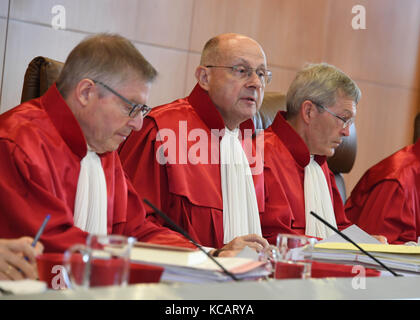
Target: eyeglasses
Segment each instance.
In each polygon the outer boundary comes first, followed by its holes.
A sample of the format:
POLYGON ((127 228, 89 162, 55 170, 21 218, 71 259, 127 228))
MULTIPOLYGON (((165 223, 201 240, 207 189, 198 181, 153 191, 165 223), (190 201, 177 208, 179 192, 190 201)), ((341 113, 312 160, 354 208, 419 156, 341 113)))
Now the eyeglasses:
POLYGON ((220 66, 208 65, 205 67, 210 68, 224 68, 231 69, 232 73, 236 78, 241 79, 250 78, 254 72, 256 73, 262 84, 264 86, 267 84, 269 84, 272 78, 272 72, 268 70, 261 68, 254 69, 254 68, 247 67, 243 65, 225 66, 220 66))
POLYGON ((105 84, 100 81, 96 80, 92 80, 95 84, 99 84, 100 85, 118 97, 123 101, 131 106, 130 110, 128 112, 128 116, 132 118, 135 118, 141 113, 144 118, 149 112, 150 112, 152 108, 144 104, 137 104, 133 102, 132 102, 105 84))
POLYGON ((349 118, 349 119, 344 118, 331 111, 327 108, 313 101, 310 101, 314 104, 318 107, 319 107, 326 111, 335 117, 343 121, 343 129, 348 127, 352 124, 354 123, 355 119, 354 117, 349 118))

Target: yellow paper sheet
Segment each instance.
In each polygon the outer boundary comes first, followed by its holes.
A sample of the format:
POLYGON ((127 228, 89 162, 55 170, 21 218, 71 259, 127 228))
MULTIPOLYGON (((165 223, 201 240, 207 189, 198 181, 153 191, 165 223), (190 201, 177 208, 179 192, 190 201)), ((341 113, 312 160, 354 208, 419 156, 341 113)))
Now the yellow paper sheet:
MULTIPOLYGON (((407 254, 420 254, 420 246, 395 245, 385 244, 358 244, 358 245, 368 252, 381 252, 386 253, 407 254)), ((320 249, 343 250, 357 250, 359 249, 350 243, 341 243, 328 242, 324 243, 315 244, 315 248, 320 249)))

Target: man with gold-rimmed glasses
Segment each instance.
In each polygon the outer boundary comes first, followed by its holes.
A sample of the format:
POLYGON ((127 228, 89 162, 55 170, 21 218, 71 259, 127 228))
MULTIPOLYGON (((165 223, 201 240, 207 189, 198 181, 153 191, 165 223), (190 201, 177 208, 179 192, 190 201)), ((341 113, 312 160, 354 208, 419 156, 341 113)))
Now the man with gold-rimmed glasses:
POLYGON ((242 249, 245 245, 260 251, 268 245, 267 241, 261 237, 261 231, 258 205, 263 203, 262 166, 260 172, 253 175, 250 166, 256 167, 258 160, 253 163, 250 159, 253 147, 251 139, 254 129, 252 118, 260 107, 262 102, 265 88, 271 79, 271 73, 268 69, 265 53, 256 41, 243 35, 229 33, 214 37, 205 44, 200 63, 195 72, 197 84, 189 96, 165 105, 154 108, 146 118, 142 130, 131 135, 124 144, 120 152, 120 157, 124 167, 138 192, 148 198, 180 225, 198 242, 205 246, 217 248, 216 255, 228 249, 242 249))

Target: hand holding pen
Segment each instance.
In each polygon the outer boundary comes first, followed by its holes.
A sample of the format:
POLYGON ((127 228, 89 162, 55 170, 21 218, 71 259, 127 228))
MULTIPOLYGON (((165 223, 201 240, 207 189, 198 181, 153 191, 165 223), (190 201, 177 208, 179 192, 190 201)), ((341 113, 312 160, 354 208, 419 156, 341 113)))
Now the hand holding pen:
POLYGON ((43 245, 38 241, 49 219, 48 215, 34 239, 30 237, 23 237, 16 239, 0 239, 0 280, 18 280, 26 278, 33 279, 37 279, 36 256, 43 252, 43 245))

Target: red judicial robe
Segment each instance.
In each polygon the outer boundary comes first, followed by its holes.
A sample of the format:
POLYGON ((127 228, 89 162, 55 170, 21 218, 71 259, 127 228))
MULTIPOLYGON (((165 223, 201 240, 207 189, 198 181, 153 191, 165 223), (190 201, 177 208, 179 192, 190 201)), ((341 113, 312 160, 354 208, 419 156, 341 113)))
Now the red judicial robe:
POLYGON ((367 232, 373 234, 378 234, 386 236, 389 243, 400 244, 409 241, 416 241, 420 234, 420 138, 415 144, 405 147, 372 167, 366 172, 355 187, 346 203, 345 210, 349 219, 367 232))
MULTIPOLYGON (((144 120, 143 128, 137 132, 133 132, 120 149, 120 155, 121 161, 137 192, 153 203, 167 214, 172 220, 183 228, 199 243, 205 246, 219 248, 223 246, 223 206, 219 159, 219 142, 221 137, 213 132, 226 128, 222 118, 205 90, 197 84, 189 96, 155 108, 150 113, 144 120), (172 151, 166 150, 164 155, 167 160, 166 164, 161 164, 157 159, 162 158, 163 145, 168 145, 169 141, 174 141, 172 151), (163 139, 164 134, 171 137, 163 139), (204 148, 198 148, 199 142, 204 148), (203 145, 203 140, 208 142, 203 145)), ((253 176, 259 205, 263 204, 263 190, 262 167, 261 163, 261 174, 253 176)), ((255 129, 252 120, 248 120, 239 125, 242 132, 247 129, 251 136, 255 129)), ((153 210, 146 207, 148 213, 153 214, 153 210)))
MULTIPOLYGON (((260 215, 263 235, 270 243, 275 244, 278 233, 305 234, 306 221, 305 216, 304 185, 304 169, 310 160, 310 153, 304 141, 287 122, 284 117, 285 112, 278 112, 270 127, 256 138, 264 140, 264 179, 265 211, 260 215)), ((315 159, 321 167, 325 175, 333 204, 337 226, 341 230, 351 225, 344 213, 343 203, 332 172, 328 168, 325 156, 315 156, 315 159)))
MULTIPOLYGON (((42 97, 24 103, 0 116, 0 238, 14 238, 22 236, 34 236, 48 213, 51 217, 40 240, 44 244, 46 252, 62 252, 75 243, 84 243, 88 234, 75 226, 73 222, 74 205, 81 160, 87 153, 87 144, 78 122, 54 84, 42 97)), ((187 246, 192 246, 185 238, 170 230, 156 225, 145 218, 145 210, 130 182, 124 174, 117 152, 111 152, 100 155, 106 179, 108 197, 107 220, 108 234, 120 234, 137 237, 139 240, 187 246)))

